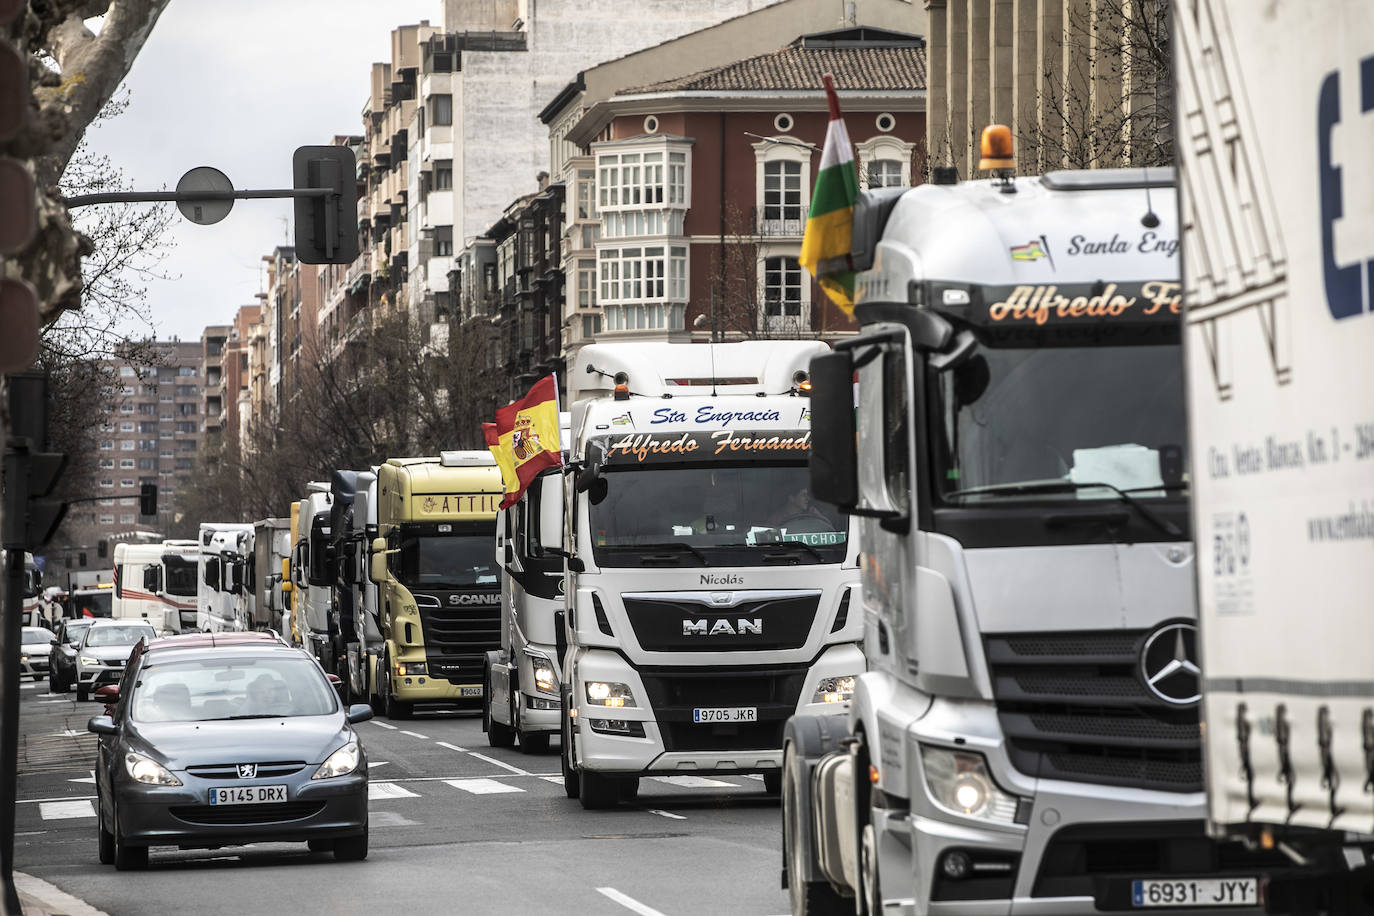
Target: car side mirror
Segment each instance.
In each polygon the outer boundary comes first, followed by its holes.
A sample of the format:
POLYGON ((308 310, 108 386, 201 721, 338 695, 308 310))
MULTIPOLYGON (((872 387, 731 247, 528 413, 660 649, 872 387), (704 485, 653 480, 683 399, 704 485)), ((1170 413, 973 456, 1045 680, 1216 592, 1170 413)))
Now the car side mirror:
POLYGON ((60 646, 61 644, 60 639, 54 638, 50 640, 50 646, 60 646))
POLYGON ((117 727, 112 717, 108 715, 94 716, 87 722, 87 731, 98 735, 114 735, 117 731, 117 727))
POLYGON ((118 702, 119 696, 119 686, 115 684, 111 684, 97 688, 92 694, 94 697, 107 704, 113 704, 118 702))
POLYGON ((346 720, 351 724, 355 724, 370 720, 374 717, 374 712, 369 704, 354 704, 348 707, 346 714, 346 720))

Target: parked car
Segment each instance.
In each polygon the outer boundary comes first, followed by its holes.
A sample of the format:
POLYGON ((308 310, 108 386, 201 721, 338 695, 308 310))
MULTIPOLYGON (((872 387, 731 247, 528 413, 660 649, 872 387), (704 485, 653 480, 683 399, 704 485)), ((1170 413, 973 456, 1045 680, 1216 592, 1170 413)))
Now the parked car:
POLYGON ((236 639, 211 646, 168 639, 136 647, 120 685, 98 691, 113 706, 110 715, 92 717, 87 728, 100 736, 96 776, 100 861, 122 870, 146 867, 150 845, 204 848, 265 842, 305 841, 313 851, 332 850, 336 860, 364 860, 368 850, 368 777, 365 750, 352 724, 371 718, 370 706, 343 707, 318 663, 303 651, 269 640, 236 639))
POLYGON ((21 630, 20 663, 21 673, 32 676, 34 680, 42 680, 49 672, 49 651, 55 635, 52 631, 44 627, 24 626, 21 630))
POLYGON ((134 646, 141 640, 152 641, 157 635, 150 624, 111 619, 95 619, 84 633, 77 649, 76 681, 77 699, 83 702, 88 700, 92 691, 101 686, 116 683, 122 674, 127 660, 134 646))
POLYGON ((77 649, 86 629, 91 625, 91 618, 79 618, 77 619, 62 619, 57 622, 54 639, 50 642, 49 663, 49 688, 51 692, 67 692, 76 681, 77 649))

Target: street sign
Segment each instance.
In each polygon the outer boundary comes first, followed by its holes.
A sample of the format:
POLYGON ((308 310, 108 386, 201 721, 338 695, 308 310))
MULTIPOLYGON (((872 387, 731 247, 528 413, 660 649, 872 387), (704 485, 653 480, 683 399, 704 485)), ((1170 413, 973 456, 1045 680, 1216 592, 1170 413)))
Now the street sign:
MULTIPOLYGON (((194 168, 185 173, 179 181, 176 190, 178 194, 191 193, 198 191, 230 192, 234 190, 231 180, 222 172, 212 167, 204 166, 194 168)), ((192 222, 202 225, 210 225, 218 222, 228 215, 233 205, 233 199, 221 200, 178 200, 177 206, 182 215, 192 222)))

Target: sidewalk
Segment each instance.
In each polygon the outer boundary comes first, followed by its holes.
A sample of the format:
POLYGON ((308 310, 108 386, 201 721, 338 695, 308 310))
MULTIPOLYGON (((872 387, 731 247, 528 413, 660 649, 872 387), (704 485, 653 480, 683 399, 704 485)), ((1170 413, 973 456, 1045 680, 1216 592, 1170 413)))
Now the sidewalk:
POLYGON ((51 884, 38 878, 15 870, 13 877, 24 916, 106 916, 108 915, 51 884))

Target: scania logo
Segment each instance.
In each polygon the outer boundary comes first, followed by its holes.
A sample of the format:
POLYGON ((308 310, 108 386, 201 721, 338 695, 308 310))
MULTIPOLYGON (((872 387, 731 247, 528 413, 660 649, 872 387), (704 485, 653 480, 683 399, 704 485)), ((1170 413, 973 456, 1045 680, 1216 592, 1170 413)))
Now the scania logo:
POLYGON ((450 594, 448 597, 448 603, 453 606, 472 605, 486 605, 499 604, 500 600, 500 594, 450 594))
POLYGON ((682 619, 682 636, 754 635, 763 636, 763 618, 737 618, 732 622, 728 619, 722 618, 712 621, 705 619, 682 619))
POLYGON ((249 779, 257 777, 257 764, 247 763, 249 764, 237 764, 237 774, 239 778, 249 779))
POLYGON ((1158 698, 1171 705, 1186 706, 1196 704, 1200 698, 1200 671, 1196 625, 1188 622, 1176 622, 1162 626, 1149 635, 1142 646, 1140 658, 1140 673, 1145 686, 1158 698))

